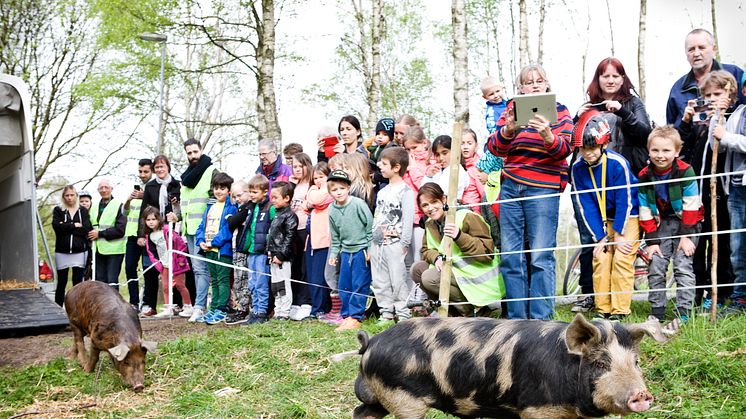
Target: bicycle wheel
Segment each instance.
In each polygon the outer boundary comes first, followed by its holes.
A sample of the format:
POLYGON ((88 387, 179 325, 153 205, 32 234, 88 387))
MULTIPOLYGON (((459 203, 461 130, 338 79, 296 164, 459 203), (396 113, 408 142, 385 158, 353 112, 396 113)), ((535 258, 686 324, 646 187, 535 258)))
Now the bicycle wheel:
POLYGON ((563 280, 563 295, 576 295, 580 293, 581 289, 579 282, 580 278, 580 256, 582 248, 576 250, 571 259, 571 261, 566 268, 563 280))

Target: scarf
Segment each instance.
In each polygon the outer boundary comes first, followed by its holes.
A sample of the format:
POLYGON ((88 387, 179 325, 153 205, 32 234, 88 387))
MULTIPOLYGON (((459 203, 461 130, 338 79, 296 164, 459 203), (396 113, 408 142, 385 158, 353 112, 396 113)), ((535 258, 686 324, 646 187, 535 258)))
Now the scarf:
POLYGON ((196 187, 205 171, 211 166, 212 162, 210 157, 206 155, 202 155, 199 161, 194 165, 190 165, 185 171, 182 175, 182 184, 189 188, 194 188, 196 187))
POLYGON ((169 173, 165 179, 161 179, 156 176, 155 178, 156 182, 160 185, 159 194, 159 210, 161 215, 165 215, 165 209, 169 202, 168 199, 168 194, 167 187, 173 179, 169 173))

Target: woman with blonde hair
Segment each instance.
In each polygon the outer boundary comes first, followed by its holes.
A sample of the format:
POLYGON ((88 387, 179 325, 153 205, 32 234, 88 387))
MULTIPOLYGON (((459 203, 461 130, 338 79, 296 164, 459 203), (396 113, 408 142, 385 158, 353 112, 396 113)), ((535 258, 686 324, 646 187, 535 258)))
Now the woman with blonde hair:
POLYGON ((375 200, 373 194, 373 186, 368 160, 365 156, 359 153, 352 153, 347 155, 344 163, 345 165, 344 171, 349 175, 352 182, 350 189, 350 195, 355 196, 365 201, 373 211, 375 200))
POLYGON ((57 284, 55 294, 55 301, 59 306, 63 305, 68 278, 68 272, 72 268, 72 280, 73 286, 82 282, 86 267, 88 246, 87 233, 92 230, 91 222, 86 208, 79 205, 78 196, 74 185, 68 185, 63 188, 61 204, 53 209, 52 227, 56 235, 55 250, 55 263, 57 271, 57 284))

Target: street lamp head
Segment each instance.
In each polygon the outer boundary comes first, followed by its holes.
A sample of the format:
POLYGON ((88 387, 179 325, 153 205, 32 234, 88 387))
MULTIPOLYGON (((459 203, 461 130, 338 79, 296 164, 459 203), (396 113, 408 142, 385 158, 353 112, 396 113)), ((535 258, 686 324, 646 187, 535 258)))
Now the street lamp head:
POLYGON ((165 43, 168 39, 168 35, 151 32, 144 32, 139 35, 140 39, 144 41, 161 43, 165 43))

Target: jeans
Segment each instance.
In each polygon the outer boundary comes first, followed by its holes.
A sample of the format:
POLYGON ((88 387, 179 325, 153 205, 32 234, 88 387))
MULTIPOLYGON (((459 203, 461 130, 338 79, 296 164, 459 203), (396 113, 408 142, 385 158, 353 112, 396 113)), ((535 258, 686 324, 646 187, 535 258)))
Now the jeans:
POLYGON ((327 287, 327 282, 325 274, 326 270, 329 248, 313 249, 309 246, 305 253, 308 284, 312 302, 311 316, 320 313, 326 313, 331 309, 330 302, 330 291, 327 287))
MULTIPOLYGON (((746 239, 746 233, 730 233, 731 264, 734 274, 734 282, 735 286, 731 297, 734 301, 737 298, 746 298, 746 246, 744 242, 746 239)), ((728 200, 728 208, 730 213, 731 229, 733 230, 746 228, 746 186, 738 186, 730 184, 730 194, 728 200)))
MULTIPOLYGON (((581 249, 579 260, 580 262, 580 271, 579 286, 580 284, 582 294, 589 294, 593 293, 593 247, 585 247, 581 249)), ((591 233, 585 225, 584 221, 581 217, 579 208, 576 200, 572 199, 574 214, 578 229, 578 231, 581 245, 593 244, 595 243, 591 233)))
POLYGON ((337 261, 340 265, 339 286, 339 293, 342 304, 341 315, 344 318, 351 317, 361 321, 364 315, 368 296, 370 291, 371 279, 371 272, 370 265, 365 259, 365 251, 361 250, 354 253, 340 252, 337 261))
POLYGON ((252 303, 252 312, 258 314, 265 314, 268 312, 270 285, 270 268, 267 262, 267 256, 263 254, 248 254, 246 265, 249 270, 248 287, 251 293, 252 303))
MULTIPOLYGON (((501 215, 500 219, 502 252, 518 252, 524 250, 524 237, 528 237, 529 249, 556 248, 556 235, 558 223, 559 203, 559 196, 501 203, 501 215)), ((532 297, 554 297, 556 289, 556 264, 553 250, 531 252, 531 280, 529 284, 525 255, 521 253, 506 254, 502 256, 500 267, 504 280, 508 299, 532 297)), ((547 320, 552 318, 554 309, 554 298, 508 302, 508 317, 512 319, 538 319, 547 320)), ((502 200, 521 197, 535 197, 544 195, 555 194, 558 190, 525 185, 506 178, 501 189, 500 196, 502 200)))
MULTIPOLYGON (((194 258, 191 258, 192 269, 194 273, 196 286, 196 298, 194 303, 194 307, 204 310, 207 306, 207 301, 208 291, 210 287, 210 275, 205 261, 194 258)), ((199 256, 199 247, 195 246, 196 238, 192 235, 186 235, 186 241, 188 248, 190 254, 199 256)))
POLYGON ((105 282, 114 286, 118 291, 118 285, 119 275, 121 271, 121 267, 125 254, 103 255, 97 252, 95 256, 96 269, 95 280, 105 282))
POLYGON ((125 272, 127 281, 127 285, 129 293, 129 302, 135 306, 139 305, 139 285, 137 269, 138 263, 140 262, 143 252, 143 248, 138 245, 137 242, 138 237, 134 236, 127 237, 125 259, 125 272))

